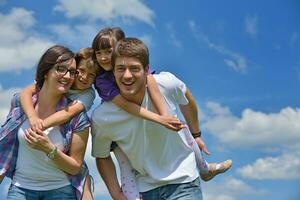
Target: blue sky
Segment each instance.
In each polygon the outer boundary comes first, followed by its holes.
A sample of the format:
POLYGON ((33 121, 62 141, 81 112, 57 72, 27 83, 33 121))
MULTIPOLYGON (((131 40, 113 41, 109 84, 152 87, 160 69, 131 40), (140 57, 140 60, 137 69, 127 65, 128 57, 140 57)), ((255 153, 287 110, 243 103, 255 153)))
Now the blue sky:
MULTIPOLYGON (((150 66, 157 71, 169 71, 175 74, 187 84, 199 104, 201 125, 206 143, 213 155, 206 158, 210 163, 231 158, 235 161, 231 170, 225 174, 217 177, 208 183, 202 183, 205 200, 261 200, 265 199, 282 200, 298 200, 300 196, 300 106, 299 102, 300 70, 300 2, 296 0, 278 1, 280 0, 251 1, 227 0, 229 1, 203 0, 175 1, 101 0, 61 0, 37 2, 33 0, 22 1, 18 0, 0 0, 0 122, 2 122, 8 112, 11 95, 25 86, 33 82, 35 66, 40 56, 47 47, 57 43, 65 45, 76 51, 83 47, 89 46, 97 31, 106 26, 120 26, 128 36, 138 37, 146 42, 150 50, 150 66)), ((93 159, 89 156, 90 146, 86 158, 96 181, 96 199, 110 199, 106 189, 97 173, 93 159)), ((0 186, 0 199, 4 199, 9 185, 7 178, 0 186)))

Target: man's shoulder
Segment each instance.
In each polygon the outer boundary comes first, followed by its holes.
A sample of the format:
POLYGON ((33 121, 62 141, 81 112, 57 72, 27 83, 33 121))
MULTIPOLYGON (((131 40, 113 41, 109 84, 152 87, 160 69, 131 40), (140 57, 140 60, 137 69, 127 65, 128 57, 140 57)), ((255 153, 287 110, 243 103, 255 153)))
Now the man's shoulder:
POLYGON ((160 72, 159 74, 155 74, 153 75, 157 83, 160 88, 161 92, 168 92, 166 93, 175 92, 178 88, 182 88, 182 85, 185 85, 182 81, 173 74, 169 72, 160 72))

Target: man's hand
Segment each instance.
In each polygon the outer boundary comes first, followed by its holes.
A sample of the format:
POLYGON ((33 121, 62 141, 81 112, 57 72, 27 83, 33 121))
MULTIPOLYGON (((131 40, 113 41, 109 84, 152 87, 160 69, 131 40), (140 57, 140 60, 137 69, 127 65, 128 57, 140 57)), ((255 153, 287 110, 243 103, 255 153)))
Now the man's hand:
POLYGON ((211 154, 205 144, 202 138, 200 137, 196 137, 195 140, 200 149, 206 154, 209 155, 211 154))

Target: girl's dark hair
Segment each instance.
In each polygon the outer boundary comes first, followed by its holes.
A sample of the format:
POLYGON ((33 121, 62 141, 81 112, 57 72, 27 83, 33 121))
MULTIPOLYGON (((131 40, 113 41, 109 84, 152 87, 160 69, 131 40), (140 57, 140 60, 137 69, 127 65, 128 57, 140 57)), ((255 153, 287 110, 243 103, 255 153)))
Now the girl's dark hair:
POLYGON ((125 34, 121 28, 117 27, 107 27, 100 30, 93 40, 92 44, 92 48, 96 51, 101 49, 105 49, 114 47, 117 41, 121 40, 121 39, 125 38, 125 34))
POLYGON ((41 89, 43 85, 45 80, 45 76, 48 72, 50 70, 57 64, 62 63, 71 59, 75 56, 73 52, 68 48, 60 45, 55 45, 46 50, 46 51, 42 56, 39 61, 37 66, 35 79, 36 83, 36 88, 38 92, 41 89))
POLYGON ((93 48, 83 48, 76 54, 75 59, 78 67, 79 65, 79 63, 83 60, 85 60, 88 68, 94 68, 96 72, 96 75, 99 75, 100 73, 100 67, 98 66, 93 48))

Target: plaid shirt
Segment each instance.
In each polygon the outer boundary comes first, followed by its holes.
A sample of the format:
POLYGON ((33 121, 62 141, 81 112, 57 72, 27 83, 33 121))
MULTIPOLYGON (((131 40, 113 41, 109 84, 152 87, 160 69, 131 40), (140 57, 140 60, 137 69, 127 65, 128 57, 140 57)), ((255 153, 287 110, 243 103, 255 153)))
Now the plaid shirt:
MULTIPOLYGON (((4 124, 0 127, 0 174, 2 175, 5 173, 6 176, 12 179, 15 171, 16 164, 18 153, 19 142, 18 141, 17 135, 19 128, 26 119, 27 118, 24 112, 21 107, 19 94, 15 94, 11 102, 11 108, 9 113, 4 124)), ((90 126, 90 122, 88 117, 85 112, 82 112, 72 118, 69 122, 65 124, 60 126, 60 130, 62 134, 63 138, 64 148, 63 152, 67 154, 70 148, 72 136, 73 132, 79 132, 90 126)), ((78 174, 74 176, 67 174, 68 178, 71 182, 72 186, 76 188, 77 199, 81 199, 82 194, 86 176, 88 175, 88 169, 85 161, 81 170, 78 174)), ((63 97, 58 104, 56 111, 60 110, 67 106, 71 101, 65 97, 63 97)), ((34 104, 37 100, 37 94, 33 98, 34 104)))

